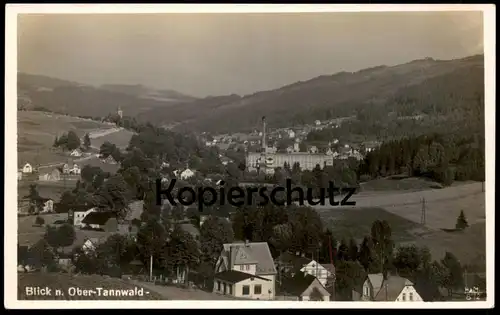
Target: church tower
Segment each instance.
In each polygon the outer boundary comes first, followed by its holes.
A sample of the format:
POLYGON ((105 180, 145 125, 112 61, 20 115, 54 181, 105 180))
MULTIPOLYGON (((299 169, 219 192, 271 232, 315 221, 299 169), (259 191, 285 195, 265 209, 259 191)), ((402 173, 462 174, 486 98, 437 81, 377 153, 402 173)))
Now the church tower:
POLYGON ((122 107, 118 107, 117 113, 121 120, 122 117, 123 119, 123 112, 121 108, 122 107))

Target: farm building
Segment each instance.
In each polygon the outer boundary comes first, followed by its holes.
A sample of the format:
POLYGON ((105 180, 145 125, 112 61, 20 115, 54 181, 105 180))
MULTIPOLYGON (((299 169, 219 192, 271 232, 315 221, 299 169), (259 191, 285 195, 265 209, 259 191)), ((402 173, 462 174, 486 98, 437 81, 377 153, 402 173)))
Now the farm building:
POLYGON ((82 152, 78 149, 73 150, 70 154, 70 156, 75 157, 80 157, 82 156, 82 152))
POLYGON ((85 227, 89 227, 93 229, 100 229, 106 232, 117 232, 118 228, 118 224, 117 219, 115 213, 106 211, 107 212, 99 212, 95 211, 97 212, 92 212, 86 215, 82 222, 85 227))
POLYGON ((68 213, 68 220, 74 223, 72 224, 76 227, 83 227, 82 220, 90 213, 97 211, 96 208, 83 207, 80 209, 71 209, 68 213))
POLYGON ((27 163, 23 166, 22 171, 22 173, 27 174, 31 174, 33 172, 33 168, 31 164, 27 163))
POLYGON ((42 198, 43 205, 41 210, 40 213, 50 213, 54 212, 54 200, 51 198, 42 198))
POLYGON ((66 162, 63 166, 62 171, 63 169, 63 174, 78 175, 81 173, 81 169, 80 168, 77 164, 73 164, 73 166, 71 166, 67 163, 66 162))

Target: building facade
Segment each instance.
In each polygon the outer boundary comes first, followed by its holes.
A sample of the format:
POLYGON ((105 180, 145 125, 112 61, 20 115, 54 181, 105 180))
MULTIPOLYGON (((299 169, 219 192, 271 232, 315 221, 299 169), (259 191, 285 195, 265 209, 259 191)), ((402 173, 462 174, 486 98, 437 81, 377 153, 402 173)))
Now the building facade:
POLYGON ((216 265, 214 280, 214 292, 241 298, 265 300, 273 300, 276 293, 275 281, 276 271, 270 251, 267 242, 258 242, 252 243, 246 242, 244 243, 238 243, 224 244, 223 249, 216 265))
POLYGON ((250 171, 261 171, 267 174, 274 174, 275 169, 279 167, 283 167, 286 162, 291 168, 297 162, 302 170, 313 170, 318 164, 320 168, 333 165, 334 156, 330 154, 317 153, 317 150, 312 152, 297 152, 299 144, 296 141, 293 149, 287 150, 287 153, 277 153, 267 147, 266 138, 266 122, 264 117, 263 119, 263 128, 260 152, 248 152, 246 158, 246 168, 250 171))

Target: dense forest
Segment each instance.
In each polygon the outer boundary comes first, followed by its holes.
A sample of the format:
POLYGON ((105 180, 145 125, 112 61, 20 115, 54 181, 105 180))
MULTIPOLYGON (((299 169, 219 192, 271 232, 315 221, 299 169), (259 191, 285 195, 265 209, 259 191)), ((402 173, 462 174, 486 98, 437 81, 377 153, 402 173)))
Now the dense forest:
POLYGON ((445 185, 449 185, 455 180, 461 181, 466 180, 485 181, 485 159, 484 138, 478 137, 445 136, 436 134, 426 136, 414 137, 383 143, 381 147, 374 151, 368 153, 359 170, 359 174, 368 175, 372 178, 380 176, 387 176, 399 174, 405 174, 409 176, 421 176, 431 178, 445 185))

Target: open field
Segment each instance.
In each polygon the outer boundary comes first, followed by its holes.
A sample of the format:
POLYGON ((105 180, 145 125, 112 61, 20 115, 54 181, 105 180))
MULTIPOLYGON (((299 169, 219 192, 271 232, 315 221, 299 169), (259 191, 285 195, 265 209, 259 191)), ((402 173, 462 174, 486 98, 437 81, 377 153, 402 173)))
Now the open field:
POLYGON ((376 192, 387 191, 415 191, 438 188, 441 185, 433 181, 421 178, 403 178, 399 179, 395 178, 383 178, 369 181, 361 184, 361 191, 366 192, 372 191, 376 192))
POLYGON ((86 133, 98 130, 111 129, 113 125, 80 118, 55 114, 33 111, 17 111, 18 131, 18 163, 22 164, 26 162, 43 165, 66 160, 67 156, 62 153, 52 149, 52 147, 55 137, 71 130, 75 131, 80 137, 86 133))
POLYGON ((96 148, 100 148, 103 143, 107 141, 114 144, 119 148, 123 150, 128 147, 130 139, 134 134, 133 132, 125 129, 117 129, 112 132, 91 136, 90 135, 91 141, 91 145, 96 148))
POLYGON ((356 201, 356 207, 347 206, 334 208, 327 206, 314 206, 333 231, 359 239, 370 233, 371 223, 377 219, 388 221, 393 231, 393 239, 398 243, 414 243, 419 246, 428 246, 435 259, 441 259, 446 251, 452 252, 464 263, 484 264, 486 241, 485 212, 485 197, 481 183, 470 183, 440 189, 405 192, 363 192, 351 197, 351 201, 356 201), (455 232, 446 232, 442 229, 454 229, 457 217, 462 209, 471 227, 463 231, 455 232), (425 199, 426 220, 424 225, 420 224, 423 204, 421 199, 425 199))
POLYGON ((72 275, 57 273, 20 273, 18 276, 18 299, 21 300, 163 300, 167 299, 160 294, 148 288, 144 288, 144 296, 122 296, 106 297, 93 294, 90 296, 78 296, 80 295, 71 296, 68 290, 70 288, 76 288, 84 290, 92 290, 96 291, 97 288, 116 290, 130 290, 140 286, 136 284, 128 283, 120 279, 106 277, 94 275, 90 276, 82 275, 72 275), (47 287, 52 289, 52 296, 30 296, 26 294, 26 287, 36 287, 43 288, 47 287), (57 296, 55 291, 59 289, 62 294, 57 296))
MULTIPOLYGON (((34 223, 37 216, 25 216, 18 218, 18 244, 21 246, 31 246, 44 237, 46 226, 35 226, 34 223)), ((75 230, 76 234, 76 238, 73 244, 64 250, 71 251, 75 246, 82 245, 87 238, 92 238, 103 239, 109 237, 112 233, 100 231, 87 230, 83 230, 76 228, 75 230)), ((55 214, 50 214, 40 215, 44 220, 46 225, 51 225, 58 221, 62 221, 67 220, 68 216, 67 213, 57 213, 55 214)))
POLYGON ((27 182, 19 183, 18 188, 18 199, 25 197, 29 192, 29 188, 30 184, 36 184, 39 195, 44 198, 52 198, 55 202, 59 202, 60 197, 63 192, 68 190, 72 190, 76 185, 76 181, 72 180, 72 181, 67 180, 65 184, 64 181, 56 182, 27 182))

